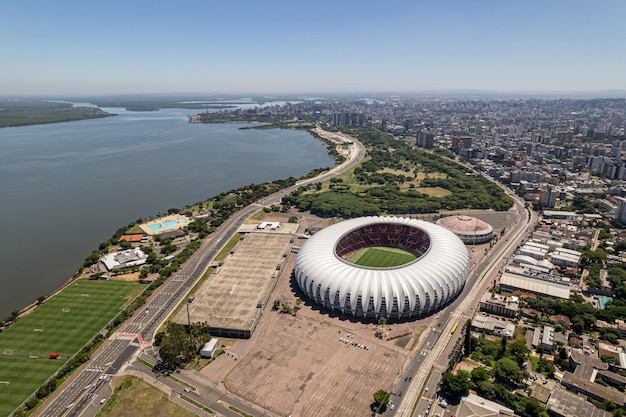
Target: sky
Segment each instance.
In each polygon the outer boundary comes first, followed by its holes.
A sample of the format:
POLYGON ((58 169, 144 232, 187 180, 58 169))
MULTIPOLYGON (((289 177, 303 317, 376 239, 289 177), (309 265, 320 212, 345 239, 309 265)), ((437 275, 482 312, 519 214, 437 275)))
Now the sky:
POLYGON ((0 94, 68 95, 157 93, 276 94, 391 92, 415 92, 429 90, 542 91, 573 91, 626 90, 626 0, 489 0, 391 0, 245 1, 227 0, 176 1, 2 0, 0 4, 0 94))

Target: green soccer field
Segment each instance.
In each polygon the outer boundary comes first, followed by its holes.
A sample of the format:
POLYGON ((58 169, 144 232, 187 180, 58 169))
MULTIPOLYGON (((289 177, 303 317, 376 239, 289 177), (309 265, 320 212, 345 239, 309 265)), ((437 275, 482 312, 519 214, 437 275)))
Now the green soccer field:
POLYGON ((361 266, 381 268, 399 266, 410 262, 418 258, 415 254, 403 249, 392 247, 377 246, 360 249, 348 258, 347 261, 361 266))
POLYGON ((119 281, 79 280, 49 300, 0 334, 0 416, 9 415, 12 411, 44 382, 114 317, 128 301, 130 295, 138 290, 139 284, 119 281), (61 359, 55 360, 48 359, 51 352, 59 353, 61 359))

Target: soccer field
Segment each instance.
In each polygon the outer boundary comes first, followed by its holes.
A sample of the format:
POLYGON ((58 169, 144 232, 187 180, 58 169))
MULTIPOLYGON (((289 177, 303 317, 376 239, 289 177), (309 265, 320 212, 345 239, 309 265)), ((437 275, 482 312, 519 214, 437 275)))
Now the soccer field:
POLYGON ((129 296, 139 289, 139 284, 119 281, 78 280, 0 334, 0 416, 8 415, 33 392, 114 317, 129 300, 129 296), (58 353, 61 357, 57 360, 48 359, 51 352, 58 353))
POLYGON ((377 267, 381 268, 399 266, 410 262, 416 259, 416 255, 403 249, 391 247, 376 246, 360 249, 348 258, 347 261, 361 266, 372 267, 377 267))

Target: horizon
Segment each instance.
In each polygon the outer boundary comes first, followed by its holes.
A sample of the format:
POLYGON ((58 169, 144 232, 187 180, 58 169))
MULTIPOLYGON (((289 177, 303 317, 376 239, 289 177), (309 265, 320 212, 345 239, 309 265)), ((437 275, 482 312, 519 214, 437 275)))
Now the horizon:
POLYGON ((112 99, 129 100, 137 98, 160 99, 178 99, 203 98, 207 101, 225 101, 246 100, 254 102, 264 98, 268 102, 290 100, 327 100, 346 99, 350 100, 373 99, 383 99, 391 97, 397 97, 405 99, 435 99, 440 98, 466 100, 495 99, 535 99, 546 100, 567 99, 580 100, 603 99, 626 99, 626 89, 588 90, 546 90, 542 91, 472 90, 455 89, 451 90, 437 90, 433 89, 418 91, 388 91, 320 92, 264 93, 228 92, 219 93, 205 92, 149 92, 135 93, 131 92, 102 94, 96 93, 72 94, 57 94, 53 93, 45 94, 30 93, 16 94, 10 94, 0 93, 0 100, 10 100, 29 99, 69 101, 83 99, 112 99))
POLYGON ((626 57, 621 51, 626 40, 621 21, 626 11, 626 2, 615 0, 591 4, 581 0, 568 1, 512 3, 481 0, 471 3, 455 0, 423 4, 405 1, 391 3, 333 2, 325 0, 310 5, 279 1, 260 3, 248 1, 230 4, 186 0, 182 3, 109 1, 105 4, 71 1, 59 3, 36 1, 0 3, 0 35, 13 41, 0 44, 0 53, 6 57, 0 87, 1 95, 78 96, 134 94, 194 94, 198 91, 210 91, 212 95, 319 94, 399 93, 469 91, 530 94, 581 93, 626 90, 626 57), (601 30, 588 24, 602 21, 601 30))

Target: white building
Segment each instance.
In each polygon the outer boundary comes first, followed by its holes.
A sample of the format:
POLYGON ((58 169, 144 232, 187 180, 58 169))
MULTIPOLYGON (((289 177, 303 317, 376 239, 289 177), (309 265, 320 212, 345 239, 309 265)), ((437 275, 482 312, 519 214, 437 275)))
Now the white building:
POLYGON ((219 339, 217 338, 212 338, 210 341, 205 344, 200 353, 201 357, 207 358, 211 358, 219 345, 219 339))
POLYGON ((146 263, 147 256, 140 248, 137 248, 108 254, 99 259, 106 267, 109 270, 141 265, 146 263))

